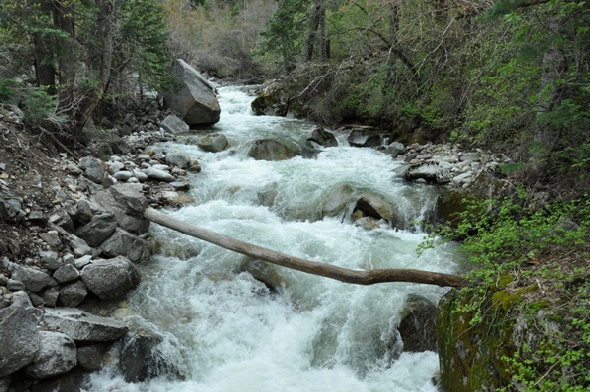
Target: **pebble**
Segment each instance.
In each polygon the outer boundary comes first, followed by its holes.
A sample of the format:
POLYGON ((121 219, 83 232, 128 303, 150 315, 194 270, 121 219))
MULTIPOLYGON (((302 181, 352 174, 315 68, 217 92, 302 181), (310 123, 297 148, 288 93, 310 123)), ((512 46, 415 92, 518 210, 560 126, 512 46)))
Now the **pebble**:
POLYGON ((5 171, 6 169, 6 164, 1 162, 0 163, 0 171, 5 171))
POLYGON ((116 180, 124 182, 126 181, 133 177, 133 173, 130 171, 118 171, 113 175, 116 180))

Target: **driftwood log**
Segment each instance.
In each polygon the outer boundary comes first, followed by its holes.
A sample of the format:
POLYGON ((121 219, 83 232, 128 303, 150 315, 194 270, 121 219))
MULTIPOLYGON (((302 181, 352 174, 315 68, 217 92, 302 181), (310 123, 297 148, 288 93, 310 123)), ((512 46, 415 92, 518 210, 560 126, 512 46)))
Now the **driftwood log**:
POLYGON ((367 285, 390 282, 406 282, 455 287, 460 285, 466 278, 458 275, 410 269, 378 269, 366 271, 353 270, 303 259, 242 241, 228 236, 210 231, 178 220, 148 207, 144 213, 146 219, 171 229, 220 246, 227 249, 261 260, 307 273, 321 276, 352 284, 367 285))

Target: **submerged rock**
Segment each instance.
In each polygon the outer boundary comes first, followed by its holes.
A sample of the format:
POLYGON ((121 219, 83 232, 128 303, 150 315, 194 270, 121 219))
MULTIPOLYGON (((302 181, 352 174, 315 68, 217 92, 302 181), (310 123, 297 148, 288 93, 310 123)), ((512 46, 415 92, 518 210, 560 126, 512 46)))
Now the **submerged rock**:
POLYGON ((401 320, 398 329, 403 343, 404 351, 410 352, 437 351, 436 334, 436 306, 426 299, 417 295, 409 295, 406 301, 405 307, 401 314, 401 320))
POLYGON ((124 337, 120 358, 120 368, 127 382, 142 382, 158 376, 165 375, 175 378, 182 378, 179 371, 174 366, 157 347, 161 340, 155 337, 141 335, 133 333, 129 333, 124 337))
POLYGON ((335 137, 332 133, 327 131, 321 127, 317 127, 312 131, 311 131, 307 138, 307 142, 312 142, 316 143, 321 146, 326 147, 335 147, 339 145, 335 137))
POLYGON ((215 153, 223 151, 228 147, 228 143, 227 139, 223 134, 217 133, 213 133, 203 137, 198 140, 197 144, 202 150, 215 153))
POLYGON ((280 142, 272 139, 264 139, 255 141, 251 148, 248 155, 253 158, 257 160, 282 160, 289 159, 297 155, 296 152, 291 149, 280 142))

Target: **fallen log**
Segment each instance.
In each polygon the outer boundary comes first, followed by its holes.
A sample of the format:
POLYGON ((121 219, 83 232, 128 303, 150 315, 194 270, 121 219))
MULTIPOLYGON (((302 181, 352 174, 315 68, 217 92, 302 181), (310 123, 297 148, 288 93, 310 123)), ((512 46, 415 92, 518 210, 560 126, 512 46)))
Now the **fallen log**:
POLYGON ((264 261, 311 274, 325 277, 352 284, 367 285, 390 282, 406 282, 455 287, 460 285, 466 278, 458 275, 411 269, 378 269, 366 271, 353 270, 303 259, 242 241, 229 236, 213 232, 178 220, 148 207, 144 213, 145 218, 153 222, 177 231, 220 246, 227 249, 264 261))

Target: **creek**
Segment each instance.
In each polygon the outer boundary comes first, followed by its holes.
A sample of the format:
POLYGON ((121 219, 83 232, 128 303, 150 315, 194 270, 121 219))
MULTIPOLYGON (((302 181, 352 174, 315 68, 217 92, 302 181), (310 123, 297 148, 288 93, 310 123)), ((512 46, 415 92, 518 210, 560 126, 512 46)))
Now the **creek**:
MULTIPOLYGON (((157 336, 162 340, 158 348, 185 377, 183 381, 159 377, 139 384, 126 383, 117 369, 106 368, 92 375, 92 391, 219 391, 292 392, 315 391, 437 391, 430 378, 439 370, 438 355, 433 352, 412 353, 402 352, 397 328, 407 295, 417 294, 436 303, 445 290, 439 287, 406 283, 388 283, 369 286, 356 286, 275 266, 250 262, 244 256, 152 224, 150 232, 160 245, 159 251, 148 264, 140 267, 142 282, 115 316, 124 320, 133 330, 157 336), (246 271, 254 268, 278 289, 273 290, 246 271)), ((349 147, 345 135, 336 133, 340 146, 322 149, 314 155, 304 141, 315 125, 301 120, 267 116, 254 116, 249 108, 252 98, 244 87, 228 86, 220 88, 221 121, 207 131, 223 133, 229 141, 229 149, 219 153, 208 153, 189 143, 194 136, 179 137, 178 141, 160 144, 153 148, 186 154, 199 161, 203 169, 201 173, 189 175, 192 203, 178 210, 164 211, 171 216, 198 226, 302 258, 352 269, 410 268, 452 273, 457 269, 451 245, 431 249, 417 257, 416 248, 424 237, 415 223, 432 211, 437 192, 434 186, 407 183, 393 172, 401 163, 377 150, 349 147), (412 230, 396 230, 386 223, 370 231, 354 225, 346 211, 339 216, 322 218, 322 206, 329 192, 346 184, 359 192, 371 192, 387 202, 412 230), (273 138, 298 150, 301 154, 291 159, 280 161, 255 160, 247 156, 251 143, 262 138, 273 138)))

